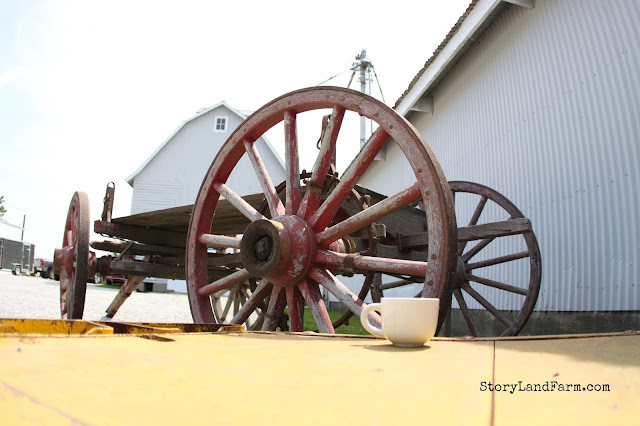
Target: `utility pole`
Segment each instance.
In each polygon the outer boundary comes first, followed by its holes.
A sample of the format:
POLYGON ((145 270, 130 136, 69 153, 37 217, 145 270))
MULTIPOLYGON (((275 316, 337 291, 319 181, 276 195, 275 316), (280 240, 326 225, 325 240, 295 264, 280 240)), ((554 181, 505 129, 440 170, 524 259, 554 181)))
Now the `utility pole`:
MULTIPOLYGON (((355 57, 356 61, 353 64, 351 69, 353 72, 351 79, 352 79, 356 72, 359 72, 360 92, 366 94, 371 94, 371 73, 373 66, 370 60, 366 56, 366 50, 362 49, 361 53, 355 57)), ((364 116, 360 116, 360 148, 362 148, 366 141, 366 120, 364 116)), ((352 84, 350 80, 349 85, 352 84)))

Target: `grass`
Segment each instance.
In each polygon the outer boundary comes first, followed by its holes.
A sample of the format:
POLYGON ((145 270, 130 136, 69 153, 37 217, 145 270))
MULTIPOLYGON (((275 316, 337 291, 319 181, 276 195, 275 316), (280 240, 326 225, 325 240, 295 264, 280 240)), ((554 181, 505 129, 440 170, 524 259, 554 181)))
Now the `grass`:
POLYGON ((121 287, 121 285, 117 285, 107 284, 105 282, 101 282, 103 283, 96 285, 96 287, 103 288, 114 289, 118 289, 118 291, 121 287))
MULTIPOLYGON (((336 334, 342 334, 369 335, 369 334, 363 327, 358 316, 352 315, 348 320, 348 324, 344 324, 336 328, 336 334)), ((318 329, 309 308, 305 306, 304 321, 304 331, 314 331, 318 329)), ((333 323, 334 322, 339 319, 343 314, 339 312, 328 309, 329 315, 333 323)))

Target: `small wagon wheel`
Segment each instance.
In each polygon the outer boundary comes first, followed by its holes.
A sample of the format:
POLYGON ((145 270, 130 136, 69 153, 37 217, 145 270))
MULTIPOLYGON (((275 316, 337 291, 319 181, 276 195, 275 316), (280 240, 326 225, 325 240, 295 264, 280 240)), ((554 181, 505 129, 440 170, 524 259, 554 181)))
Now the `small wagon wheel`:
POLYGON ((532 312, 538 297, 541 279, 541 264, 539 247, 530 222, 512 202, 495 190, 479 184, 468 182, 449 182, 456 204, 463 203, 473 211, 467 227, 459 228, 458 253, 460 257, 460 272, 454 291, 454 295, 471 335, 478 336, 482 331, 473 322, 471 312, 465 299, 476 302, 498 320, 503 326, 502 336, 512 336, 518 334, 525 324, 532 312), (517 304, 521 308, 512 316, 497 309, 493 303, 517 304), (495 247, 483 260, 479 260, 480 254, 487 248, 495 247), (491 296, 480 295, 479 288, 490 290, 491 296), (488 217, 484 222, 480 220, 481 215, 488 217), (512 270, 503 269, 510 266, 512 270))
MULTIPOLYGON (((253 292, 258 288, 254 278, 247 281, 238 283, 228 289, 225 289, 211 295, 211 301, 214 314, 217 323, 224 324, 228 323, 238 312, 250 297, 253 292)), ((250 317, 246 319, 244 323, 249 330, 259 330, 264 320, 263 312, 266 312, 266 304, 264 302, 256 308, 255 317, 250 317)))
MULTIPOLYGON (((466 210, 473 211, 467 226, 458 228, 458 269, 453 293, 469 331, 472 336, 487 335, 511 336, 518 334, 530 316, 538 296, 541 278, 541 264, 539 248, 530 222, 514 204, 495 190, 479 184, 467 182, 449 182, 458 212, 463 205, 466 210), (483 309, 498 320, 482 327, 472 319, 483 309), (520 308, 513 313, 498 310, 495 306, 498 303, 513 305, 519 304, 520 308), (466 300, 478 305, 474 315, 466 300), (487 219, 481 221, 481 215, 487 219), (484 254, 484 259, 478 260, 484 254)), ((395 275, 401 280, 385 284, 377 283, 372 294, 373 301, 379 302, 384 290, 411 285, 416 277, 395 275)), ((425 248, 420 238, 412 242, 407 239, 399 244, 406 249, 418 249, 425 248)), ((451 333, 451 312, 449 306, 443 333, 449 337, 451 333)), ((422 252, 416 251, 416 257, 423 256, 422 252)))
POLYGON ((260 285, 230 322, 242 323, 266 297, 270 296, 262 330, 275 330, 286 305, 289 311, 290 331, 302 331, 304 304, 308 305, 320 332, 333 333, 334 329, 320 293, 320 285, 328 290, 355 315, 360 315, 364 302, 336 277, 344 269, 381 272, 385 271, 424 277, 422 296, 440 298, 440 326, 450 302, 451 290, 447 285, 454 279, 457 262, 455 213, 448 184, 434 155, 421 136, 405 119, 377 100, 352 90, 332 87, 319 87, 292 92, 269 103, 246 119, 233 133, 218 153, 204 179, 193 209, 187 241, 186 270, 189 301, 194 322, 215 323, 210 295, 252 277, 260 277, 260 285), (428 262, 369 256, 361 254, 345 254, 343 239, 419 199, 425 202, 425 221, 428 231, 428 262), (345 198, 355 186, 383 147, 391 138, 405 156, 415 179, 414 184, 335 225, 330 225, 345 198), (218 247, 223 236, 210 234, 219 196, 224 197, 251 222, 234 244, 240 251, 244 268, 210 284, 207 278, 207 252, 210 247, 218 247), (320 194, 336 149, 336 142, 346 112, 366 116, 380 126, 343 174, 339 184, 322 203, 320 194), (300 189, 297 120, 302 113, 329 108, 332 112, 305 192, 300 189), (286 198, 284 204, 280 200, 255 143, 269 128, 284 121, 285 144, 286 198), (251 161, 268 203, 272 219, 267 219, 228 186, 227 179, 245 153, 251 161))
POLYGON ((62 319, 81 319, 83 315, 86 291, 86 287, 89 271, 90 254, 89 249, 89 235, 90 229, 89 202, 87 194, 83 192, 76 192, 73 196, 70 204, 64 230, 62 249, 56 250, 55 257, 56 264, 55 269, 60 271, 60 302, 62 319))

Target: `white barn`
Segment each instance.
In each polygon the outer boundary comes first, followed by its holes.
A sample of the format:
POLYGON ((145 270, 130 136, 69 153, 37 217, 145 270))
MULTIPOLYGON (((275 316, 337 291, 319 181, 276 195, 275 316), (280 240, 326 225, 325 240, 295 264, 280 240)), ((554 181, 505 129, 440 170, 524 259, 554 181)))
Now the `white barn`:
MULTIPOLYGON (((395 109, 419 130, 435 152, 448 180, 473 181, 492 187, 514 202, 532 222, 542 253, 542 284, 533 318, 555 321, 557 331, 567 330, 557 312, 590 312, 584 331, 595 330, 604 319, 622 330, 640 326, 637 313, 640 309, 640 125, 640 3, 634 0, 597 1, 567 0, 474 0, 395 105, 395 109)), ((406 161, 393 145, 386 146, 386 160, 376 163, 364 180, 364 186, 390 194, 411 184, 399 177, 406 161)), ((497 308, 504 310, 518 309, 507 301, 497 308)))
MULTIPOLYGON (((206 172, 221 147, 229 136, 245 119, 246 115, 223 102, 201 111, 181 124, 126 181, 133 187, 131 214, 140 213, 167 208, 193 204, 206 172)), ((245 155, 231 174, 227 183, 238 194, 245 195, 263 192, 250 162, 245 155)), ((285 180, 284 163, 267 139, 262 137, 255 143, 275 185, 285 180)))

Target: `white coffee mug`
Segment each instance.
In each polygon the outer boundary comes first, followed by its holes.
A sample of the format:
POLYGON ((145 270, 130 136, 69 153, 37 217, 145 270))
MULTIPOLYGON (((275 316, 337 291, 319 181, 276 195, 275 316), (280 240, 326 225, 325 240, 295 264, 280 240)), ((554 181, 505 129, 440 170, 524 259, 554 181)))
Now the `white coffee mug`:
POLYGON ((439 298, 393 298, 383 297, 380 303, 369 304, 363 308, 360 319, 363 326, 367 331, 374 335, 383 337, 390 341, 393 345, 401 347, 417 347, 421 346, 434 337, 437 326, 439 307, 439 298), (371 311, 378 311, 382 317, 382 329, 370 324, 368 316, 371 311))

